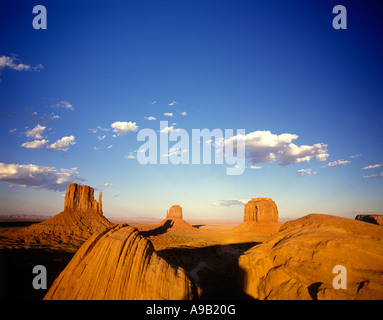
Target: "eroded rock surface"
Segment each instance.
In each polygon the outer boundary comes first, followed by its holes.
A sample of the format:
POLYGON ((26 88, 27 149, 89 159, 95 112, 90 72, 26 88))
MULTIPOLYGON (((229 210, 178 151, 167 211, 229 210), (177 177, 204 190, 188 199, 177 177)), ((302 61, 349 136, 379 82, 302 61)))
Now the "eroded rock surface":
POLYGON ((134 299, 145 300, 164 300, 172 299, 176 300, 197 298, 201 292, 198 286, 187 275, 184 269, 172 266, 157 255, 150 241, 141 236, 136 229, 127 225, 118 225, 91 237, 78 251, 68 265, 54 282, 44 299, 64 300, 69 299, 91 300, 104 299, 130 300, 134 299))
POLYGON ((287 222, 282 225, 279 232, 269 238, 261 244, 253 247, 239 258, 239 266, 244 272, 244 288, 246 293, 257 299, 383 299, 383 227, 368 223, 324 214, 310 214, 299 219, 287 222), (338 265, 346 267, 347 289, 340 289, 336 290, 333 286, 333 280, 338 275, 333 273, 333 268, 338 265))

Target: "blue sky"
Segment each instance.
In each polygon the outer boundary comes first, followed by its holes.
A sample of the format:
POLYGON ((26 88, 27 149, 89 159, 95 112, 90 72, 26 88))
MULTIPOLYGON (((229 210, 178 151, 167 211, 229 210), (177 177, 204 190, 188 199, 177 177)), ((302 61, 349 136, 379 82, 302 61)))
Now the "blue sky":
POLYGON ((104 214, 108 217, 162 217, 170 206, 177 203, 183 207, 185 218, 243 219, 243 201, 262 196, 274 198, 278 206, 280 218, 299 217, 313 212, 333 214, 352 218, 360 212, 383 213, 383 154, 381 141, 383 129, 383 22, 381 5, 372 1, 291 1, 284 3, 277 1, 153 1, 18 1, 0 1, 0 148, 0 214, 56 214, 62 210, 66 185, 72 182, 87 184, 103 191, 104 214), (137 141, 137 131, 146 128, 160 130, 160 120, 167 120, 174 129, 245 129, 249 139, 246 171, 240 176, 226 176, 226 165, 140 165, 135 152, 142 143, 137 141), (41 3, 47 7, 47 30, 34 30, 32 7, 41 3), (347 9, 347 30, 335 30, 332 26, 334 4, 343 4, 347 9), (112 127, 114 122, 135 123, 137 130, 125 133, 112 127), (313 156, 304 159, 301 146, 307 146, 313 156), (279 156, 272 160, 271 151, 279 156))

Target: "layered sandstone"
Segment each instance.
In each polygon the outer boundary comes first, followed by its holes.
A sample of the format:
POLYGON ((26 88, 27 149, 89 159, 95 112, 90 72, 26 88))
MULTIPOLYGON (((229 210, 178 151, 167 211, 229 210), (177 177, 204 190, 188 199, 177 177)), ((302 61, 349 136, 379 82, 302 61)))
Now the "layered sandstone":
POLYGON ((329 215, 317 214, 311 214, 296 220, 287 222, 281 227, 279 232, 269 238, 261 244, 253 247, 239 258, 239 265, 244 273, 244 289, 246 293, 257 299, 379 299, 383 299, 383 227, 368 223, 329 215), (332 282, 337 275, 333 273, 333 268, 338 265, 344 266, 346 270, 346 283, 347 289, 335 289, 332 282))
POLYGON ((234 228, 233 231, 236 232, 255 233, 265 235, 270 235, 274 233, 278 232, 280 225, 278 221, 278 211, 277 206, 274 201, 270 198, 259 197, 257 198, 252 198, 244 207, 244 222, 240 225, 234 228))
POLYGON ((360 214, 355 217, 356 220, 359 220, 375 224, 379 225, 383 225, 383 215, 365 214, 360 214))
POLYGON ((91 237, 79 250, 67 266, 51 286, 44 299, 51 300, 65 300, 69 299, 90 300, 106 299, 111 300, 167 300, 190 299, 197 298, 201 292, 198 286, 187 275, 184 269, 171 266, 163 259, 157 255, 150 241, 141 236, 136 229, 127 225, 117 225, 91 237))
POLYGON ((167 219, 182 219, 182 207, 179 206, 181 205, 175 204, 177 205, 173 205, 167 212, 166 220, 167 219))
POLYGON ((100 191, 99 201, 94 199, 94 189, 85 185, 72 184, 68 186, 65 197, 64 211, 43 222, 12 232, 3 233, 0 236, 1 243, 6 246, 15 247, 22 247, 37 246, 49 244, 58 244, 62 246, 68 245, 79 246, 95 233, 102 231, 114 225, 106 219, 103 215, 101 198, 102 194, 100 191))

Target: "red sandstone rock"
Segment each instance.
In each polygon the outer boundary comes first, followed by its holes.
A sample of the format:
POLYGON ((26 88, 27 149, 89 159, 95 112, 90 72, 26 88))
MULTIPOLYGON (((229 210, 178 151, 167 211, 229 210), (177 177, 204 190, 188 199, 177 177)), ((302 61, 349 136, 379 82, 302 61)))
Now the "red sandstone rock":
POLYGON ((382 225, 383 225, 383 215, 381 215, 375 214, 377 215, 371 214, 360 214, 355 217, 356 220, 359 220, 375 224, 382 225))
POLYGON ((246 293, 257 299, 337 299, 383 299, 383 227, 368 223, 324 214, 310 214, 299 219, 284 223, 279 231, 261 244, 253 247, 239 258, 239 267, 244 271, 244 289, 246 293), (346 267, 346 289, 334 289, 333 281, 337 274, 333 274, 333 268, 338 265, 346 267))
POLYGON ((263 235, 270 235, 274 233, 278 232, 280 225, 278 221, 278 211, 277 206, 273 200, 269 198, 258 197, 251 200, 244 206, 244 223, 238 226, 233 229, 234 232, 255 233, 263 235))
POLYGON ((181 205, 175 204, 177 205, 173 205, 167 212, 166 220, 167 219, 182 219, 182 207, 179 206, 181 205))
POLYGON ((150 241, 141 236, 136 229, 127 225, 117 225, 100 233, 93 235, 79 250, 67 266, 51 286, 44 299, 49 300, 98 300, 102 299, 113 300, 175 300, 197 298, 202 292, 196 283, 188 277, 184 269, 179 267, 173 267, 157 255, 150 241))
POLYGON ((39 246, 42 244, 59 244, 64 247, 67 244, 78 246, 85 242, 91 236, 95 233, 102 231, 114 225, 106 219, 103 215, 101 200, 101 191, 98 203, 94 198, 94 189, 85 185, 72 184, 68 186, 65 198, 64 211, 43 222, 11 232, 2 233, 0 236, 0 243, 7 247, 20 247, 39 246))

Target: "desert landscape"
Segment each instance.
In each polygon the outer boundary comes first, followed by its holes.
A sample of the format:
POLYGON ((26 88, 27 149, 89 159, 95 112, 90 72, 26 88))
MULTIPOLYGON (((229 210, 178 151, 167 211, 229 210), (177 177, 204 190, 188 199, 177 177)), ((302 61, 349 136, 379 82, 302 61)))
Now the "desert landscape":
MULTIPOLYGON (((181 204, 174 204, 164 215, 164 220, 158 223, 138 222, 114 223, 104 217, 101 191, 97 202, 94 198, 94 188, 85 185, 71 184, 66 191, 64 211, 44 221, 25 227, 26 220, 12 230, 6 229, 0 235, 0 243, 3 280, 1 293, 3 299, 88 300, 205 300, 216 299, 239 300, 251 299, 298 300, 320 300, 383 299, 383 228, 380 224, 380 216, 358 215, 355 220, 321 214, 310 214, 296 220, 279 221, 277 204, 270 198, 256 197, 244 205, 244 222, 201 220, 199 224, 185 222, 181 204), (49 273, 47 290, 34 290, 31 285, 31 269, 37 264, 45 266, 49 273), (347 271, 347 288, 335 289, 333 267, 343 265, 347 271)), ((3 222, 8 228, 13 222, 3 222)))

